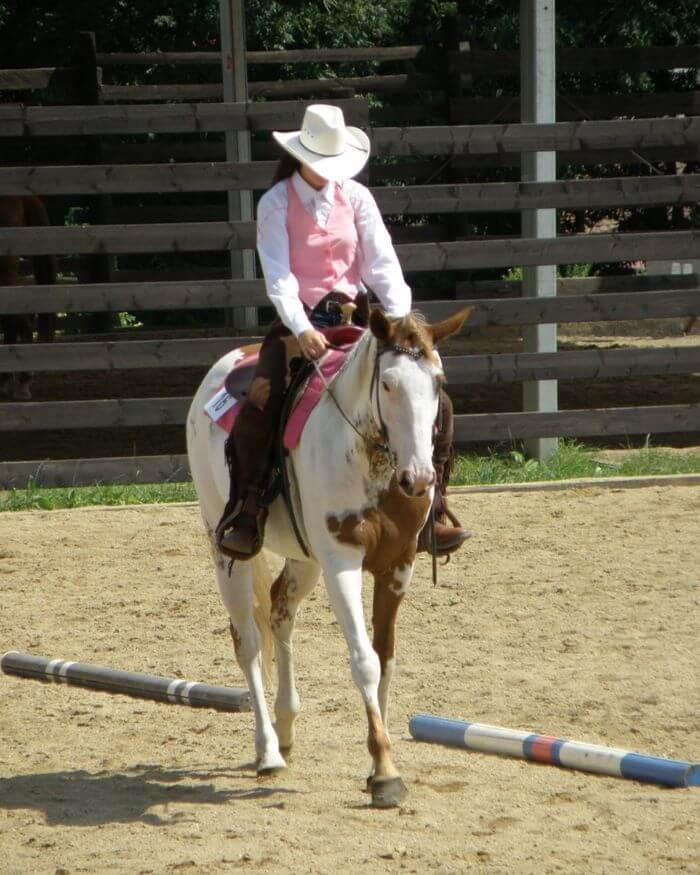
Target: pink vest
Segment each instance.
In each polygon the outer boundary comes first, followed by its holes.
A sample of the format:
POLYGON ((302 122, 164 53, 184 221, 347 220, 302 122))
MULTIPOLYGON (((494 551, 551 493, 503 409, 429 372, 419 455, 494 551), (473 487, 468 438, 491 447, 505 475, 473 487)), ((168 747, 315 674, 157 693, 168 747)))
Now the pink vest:
POLYGON ((361 282, 357 257, 358 237, 354 219, 354 208, 337 184, 335 188, 335 199, 325 229, 319 226, 304 206, 291 179, 287 186, 288 199, 287 222, 290 250, 290 266, 299 283, 299 297, 311 309, 331 291, 342 292, 354 299, 358 293, 361 282))

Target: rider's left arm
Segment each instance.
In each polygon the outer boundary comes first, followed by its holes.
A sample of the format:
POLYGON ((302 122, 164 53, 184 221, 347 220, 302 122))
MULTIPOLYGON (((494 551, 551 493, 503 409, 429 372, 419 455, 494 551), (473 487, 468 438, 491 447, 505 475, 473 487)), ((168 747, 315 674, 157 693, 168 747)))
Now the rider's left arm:
POLYGON ((405 280, 390 236, 374 198, 368 189, 356 182, 351 181, 350 197, 355 210, 355 223, 358 234, 359 256, 361 279, 377 295, 388 315, 394 317, 406 315, 411 310, 411 291, 405 280))

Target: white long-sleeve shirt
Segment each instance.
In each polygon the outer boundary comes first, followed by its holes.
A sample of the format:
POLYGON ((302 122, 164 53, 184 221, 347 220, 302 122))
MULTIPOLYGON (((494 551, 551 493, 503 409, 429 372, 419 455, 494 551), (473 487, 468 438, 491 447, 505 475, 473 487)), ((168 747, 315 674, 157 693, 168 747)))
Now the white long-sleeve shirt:
MULTIPOLYGON (((348 180, 342 183, 329 182, 319 192, 308 184, 298 172, 292 176, 292 182, 303 204, 320 227, 326 227, 334 202, 335 185, 342 185, 342 190, 355 210, 355 222, 358 234, 358 255, 361 280, 363 284, 357 291, 363 291, 365 285, 376 293, 389 316, 396 317, 405 315, 411 310, 411 292, 405 280, 389 234, 373 196, 366 187, 354 180, 348 180)), ((265 193, 258 204, 257 229, 257 247, 265 277, 267 294, 274 305, 282 322, 297 336, 312 327, 299 296, 299 284, 290 267, 290 249, 287 228, 287 180, 282 180, 265 193)))

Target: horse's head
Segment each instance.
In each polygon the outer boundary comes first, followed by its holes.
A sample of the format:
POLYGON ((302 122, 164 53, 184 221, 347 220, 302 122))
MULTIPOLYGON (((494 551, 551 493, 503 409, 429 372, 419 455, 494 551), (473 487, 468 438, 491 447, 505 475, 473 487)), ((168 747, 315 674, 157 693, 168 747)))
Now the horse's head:
POLYGON ((373 399, 375 417, 386 428, 386 440, 396 459, 396 475, 400 486, 408 496, 421 496, 433 485, 435 478, 433 463, 433 432, 438 409, 439 390, 445 380, 441 362, 436 347, 440 341, 459 331, 473 309, 465 308, 442 322, 429 325, 420 314, 414 313, 398 319, 388 318, 380 309, 373 309, 370 320, 370 329, 377 341, 377 361, 373 399))

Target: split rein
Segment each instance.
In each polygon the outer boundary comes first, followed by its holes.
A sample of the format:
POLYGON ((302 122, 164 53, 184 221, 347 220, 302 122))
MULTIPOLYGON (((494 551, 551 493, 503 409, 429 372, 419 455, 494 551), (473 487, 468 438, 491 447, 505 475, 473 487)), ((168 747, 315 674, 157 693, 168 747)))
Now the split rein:
MULTIPOLYGON (((382 414, 381 408, 379 386, 379 365, 381 356, 389 351, 399 355, 407 355, 416 362, 426 355, 424 350, 407 347, 397 344, 393 344, 377 351, 375 358, 370 386, 370 409, 372 409, 372 394, 376 399, 377 416, 379 421, 379 432, 383 442, 377 440, 362 433, 350 419, 340 405, 322 371, 317 359, 312 360, 313 365, 325 390, 344 420, 365 443, 387 455, 392 471, 396 472, 396 458, 389 444, 388 428, 382 414)), ((435 518, 435 505, 433 500, 431 504, 428 520, 430 528, 432 563, 432 577, 433 585, 437 585, 437 568, 435 518)), ((329 343, 331 349, 342 348, 329 343)))

